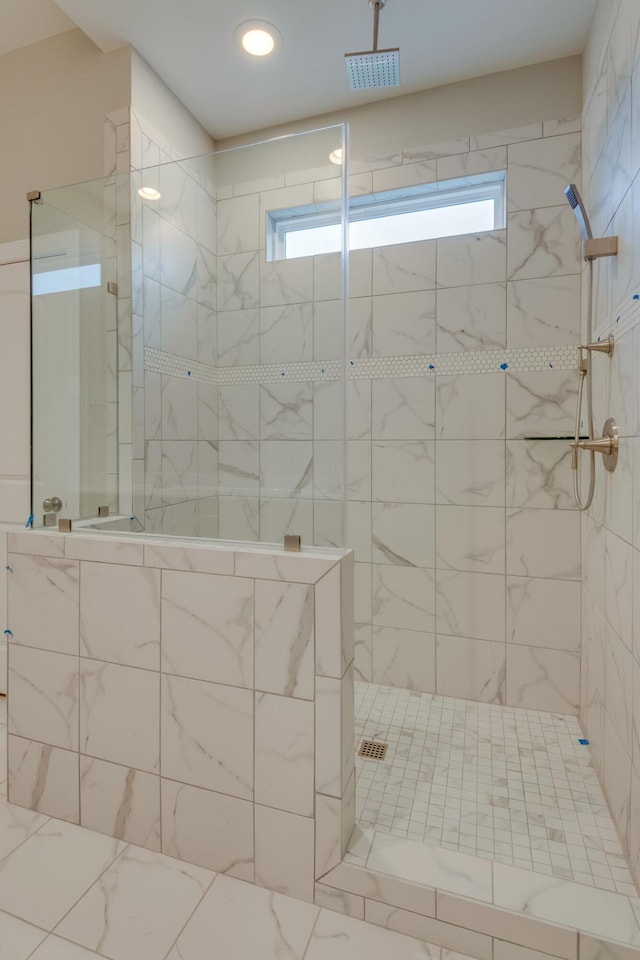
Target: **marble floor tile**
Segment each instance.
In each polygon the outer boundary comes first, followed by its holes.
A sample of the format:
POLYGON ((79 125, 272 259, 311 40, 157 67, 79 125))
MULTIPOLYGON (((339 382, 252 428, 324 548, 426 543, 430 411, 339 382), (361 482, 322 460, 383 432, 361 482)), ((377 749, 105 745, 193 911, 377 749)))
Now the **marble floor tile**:
MULTIPOLYGON (((37 830, 47 822, 47 817, 35 812, 5 802, 0 804, 0 862, 37 830)), ((2 740, 6 739, 4 730, 0 732, 2 740)))
POLYGON ((400 934, 395 934, 371 924, 322 909, 314 931, 304 960, 351 960, 357 956, 369 960, 387 960, 392 957, 396 960, 440 960, 442 949, 400 934))
POLYGON ((42 942, 46 935, 45 931, 1 911, 0 912, 0 960, 25 960, 32 955, 33 950, 42 942))
POLYGON ((56 928, 56 933, 73 941, 117 960, 154 960, 166 953, 215 877, 212 872, 147 850, 130 846, 100 877, 56 928))
POLYGON ((126 846, 121 842, 61 821, 49 820, 0 863, 0 902, 6 911, 48 930, 52 929, 126 846))
POLYGON ((453 851, 546 875, 624 894, 634 887, 593 765, 589 748, 577 743, 582 734, 576 718, 490 703, 480 703, 358 681, 355 686, 356 749, 364 737, 389 743, 384 762, 356 758, 356 816, 363 830, 375 828, 379 850, 384 839, 413 840, 418 850, 412 850, 409 859, 414 865, 424 842, 453 851))
POLYGON ((210 955, 213 943, 219 957, 236 957, 245 960, 266 960, 273 957, 279 960, 299 960, 303 957, 319 912, 317 907, 228 877, 218 877, 204 898, 169 956, 167 960, 201 960, 210 955))

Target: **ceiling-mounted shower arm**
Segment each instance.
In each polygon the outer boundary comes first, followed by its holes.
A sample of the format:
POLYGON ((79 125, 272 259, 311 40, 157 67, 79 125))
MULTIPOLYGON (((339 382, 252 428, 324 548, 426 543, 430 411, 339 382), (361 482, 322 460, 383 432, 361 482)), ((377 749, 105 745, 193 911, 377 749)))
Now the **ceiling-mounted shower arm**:
POLYGON ((378 52, 379 25, 380 11, 386 4, 386 0, 369 0, 369 5, 373 8, 374 12, 373 35, 373 41, 372 52, 378 52))

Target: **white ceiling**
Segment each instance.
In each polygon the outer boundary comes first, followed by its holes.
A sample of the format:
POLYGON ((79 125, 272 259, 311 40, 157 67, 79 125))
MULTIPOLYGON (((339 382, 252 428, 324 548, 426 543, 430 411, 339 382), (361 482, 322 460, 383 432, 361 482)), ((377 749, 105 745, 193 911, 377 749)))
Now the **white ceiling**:
POLYGON ((0 55, 73 28, 75 24, 59 7, 53 0, 0 0, 0 55))
MULTIPOLYGON (((57 0, 57 5, 105 51, 130 42, 216 139, 481 75, 582 52, 596 0, 388 0, 380 18, 380 47, 400 46, 401 87, 385 91, 350 92, 343 58, 345 52, 369 50, 372 38, 372 12, 366 0, 126 0, 57 0), (248 57, 233 40, 236 25, 251 18, 271 21, 283 37, 276 53, 264 60, 248 57)), ((34 30, 58 32, 52 0, 0 0, 0 14, 11 7, 17 37, 21 25, 32 23, 34 30)))

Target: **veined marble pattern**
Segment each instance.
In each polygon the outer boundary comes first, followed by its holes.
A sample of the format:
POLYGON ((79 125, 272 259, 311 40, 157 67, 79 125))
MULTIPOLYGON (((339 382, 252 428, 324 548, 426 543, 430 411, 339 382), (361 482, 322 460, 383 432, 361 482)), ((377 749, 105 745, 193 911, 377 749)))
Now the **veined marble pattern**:
POLYGON ((356 758, 356 816, 363 827, 375 827, 376 832, 413 839, 555 877, 633 896, 636 891, 587 747, 577 743, 582 734, 576 717, 481 703, 356 682, 356 749, 364 737, 390 743, 384 762, 356 758))

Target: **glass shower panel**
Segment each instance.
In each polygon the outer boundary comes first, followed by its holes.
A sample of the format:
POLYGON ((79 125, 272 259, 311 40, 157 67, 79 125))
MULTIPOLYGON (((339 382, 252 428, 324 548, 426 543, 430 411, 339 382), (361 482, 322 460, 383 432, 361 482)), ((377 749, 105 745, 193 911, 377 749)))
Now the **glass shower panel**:
POLYGON ((111 285, 116 279, 115 214, 115 187, 103 181, 48 192, 31 204, 32 332, 32 404, 33 408, 32 505, 35 526, 54 524, 58 516, 76 519, 97 516, 99 508, 108 507, 111 513, 117 512, 118 469, 117 448, 117 301, 111 285))
POLYGON ((147 168, 98 182, 49 192, 33 207, 35 504, 64 488, 65 514, 102 529, 142 530, 151 534, 281 543, 285 533, 300 534, 303 545, 338 546, 344 544, 345 448, 344 418, 346 169, 328 159, 340 149, 346 156, 345 127, 341 125, 147 168), (342 251, 322 256, 278 260, 271 236, 279 214, 303 215, 319 211, 333 219, 343 235, 342 251), (63 256, 73 259, 73 309, 56 303, 57 294, 38 291, 38 274, 49 272, 49 263, 39 258, 52 235, 59 239, 70 230, 74 224, 75 247, 67 241, 63 256), (52 337, 59 344, 56 365, 50 364, 52 337), (107 504, 112 515, 106 523, 96 515, 107 504), (117 280, 117 298, 109 291, 108 280, 117 280))

